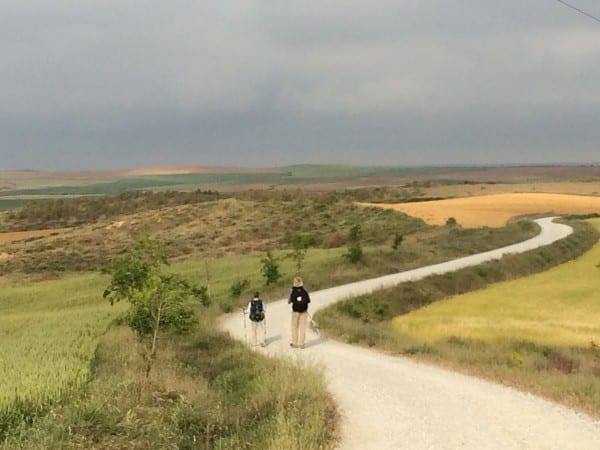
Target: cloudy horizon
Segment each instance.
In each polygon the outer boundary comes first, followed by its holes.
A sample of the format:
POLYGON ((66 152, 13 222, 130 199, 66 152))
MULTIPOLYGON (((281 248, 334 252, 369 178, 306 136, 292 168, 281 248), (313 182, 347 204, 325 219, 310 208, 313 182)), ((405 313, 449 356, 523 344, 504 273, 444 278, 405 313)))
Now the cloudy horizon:
MULTIPOLYGON (((99 170, 132 167, 194 165, 272 167, 301 163, 338 163, 387 166, 600 163, 600 23, 554 1, 515 2, 441 1, 368 2, 355 0, 314 1, 226 0, 215 2, 53 1, 5 1, 0 6, 1 83, 0 132, 2 137, 0 170, 99 170)), ((570 2, 593 15, 600 16, 600 3, 590 0, 570 2)))

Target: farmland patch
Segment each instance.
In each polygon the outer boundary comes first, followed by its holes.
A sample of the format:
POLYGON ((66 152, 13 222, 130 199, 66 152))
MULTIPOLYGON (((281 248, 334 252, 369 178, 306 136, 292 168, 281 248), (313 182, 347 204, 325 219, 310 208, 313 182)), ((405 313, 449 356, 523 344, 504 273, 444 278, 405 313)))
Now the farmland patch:
POLYGON ((59 233, 65 229, 45 229, 43 230, 34 230, 26 231, 8 232, 0 233, 0 244, 5 243, 13 242, 27 239, 35 237, 41 237, 50 235, 54 233, 59 233))
POLYGON ((587 214, 600 213, 600 196, 585 196, 561 194, 537 193, 511 193, 493 195, 409 203, 387 204, 379 204, 379 206, 400 211, 412 216, 421 218, 429 224, 442 225, 446 223, 452 218, 461 226, 472 228, 487 226, 492 227, 504 227, 510 219, 517 216, 536 214, 587 214))

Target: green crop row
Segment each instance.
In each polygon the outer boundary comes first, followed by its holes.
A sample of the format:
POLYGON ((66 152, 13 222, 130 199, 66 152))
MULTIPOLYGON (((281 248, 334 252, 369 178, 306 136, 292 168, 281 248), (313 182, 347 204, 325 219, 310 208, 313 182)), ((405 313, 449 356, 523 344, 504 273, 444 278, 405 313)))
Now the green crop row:
POLYGON ((101 276, 87 275, 82 277, 55 282, 6 286, 0 291, 0 375, 0 435, 15 422, 27 421, 34 415, 46 409, 55 401, 62 399, 87 380, 91 361, 99 338, 122 308, 113 308, 101 298, 101 276))

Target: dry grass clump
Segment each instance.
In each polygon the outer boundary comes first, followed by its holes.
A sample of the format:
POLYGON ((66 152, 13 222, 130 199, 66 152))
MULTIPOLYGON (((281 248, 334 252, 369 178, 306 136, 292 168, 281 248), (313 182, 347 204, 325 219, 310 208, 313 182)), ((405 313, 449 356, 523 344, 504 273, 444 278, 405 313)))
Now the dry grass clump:
POLYGON ((503 227, 512 217, 536 214, 589 214, 600 213, 600 196, 585 196, 561 194, 537 193, 508 193, 501 194, 419 202, 392 204, 379 204, 379 206, 403 212, 411 216, 418 217, 430 224, 441 225, 446 224, 449 218, 454 218, 458 224, 464 227, 503 227))

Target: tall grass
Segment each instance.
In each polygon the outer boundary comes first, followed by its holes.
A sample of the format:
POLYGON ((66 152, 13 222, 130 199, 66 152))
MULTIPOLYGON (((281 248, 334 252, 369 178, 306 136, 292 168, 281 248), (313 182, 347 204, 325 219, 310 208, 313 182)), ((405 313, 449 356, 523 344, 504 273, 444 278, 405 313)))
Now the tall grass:
POLYGON ((185 339, 173 336, 164 339, 149 380, 144 378, 143 369, 144 361, 136 351, 137 341, 131 330, 122 326, 114 327, 102 338, 94 359, 92 377, 85 390, 73 396, 70 402, 55 406, 50 413, 37 419, 32 425, 23 424, 11 431, 1 448, 12 449, 116 448, 165 449, 247 449, 262 448, 276 450, 284 448, 305 449, 332 448, 336 418, 335 407, 326 393, 323 378, 318 368, 297 366, 291 363, 268 358, 211 329, 208 323, 204 323, 185 339))

